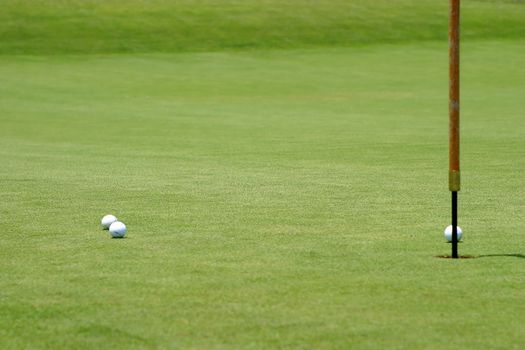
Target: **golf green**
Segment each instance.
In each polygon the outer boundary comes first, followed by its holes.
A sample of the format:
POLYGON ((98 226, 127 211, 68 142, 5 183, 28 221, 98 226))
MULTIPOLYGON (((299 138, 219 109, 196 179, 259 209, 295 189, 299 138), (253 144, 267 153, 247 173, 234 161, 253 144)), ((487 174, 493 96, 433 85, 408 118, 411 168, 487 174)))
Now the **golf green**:
MULTIPOLYGON (((459 253, 472 259, 438 259, 451 252, 442 231, 450 222, 450 194, 448 190, 448 86, 446 41, 409 40, 386 44, 314 47, 297 42, 288 49, 261 48, 206 51, 203 47, 186 47, 178 52, 127 52, 123 50, 89 53, 35 54, 35 46, 0 45, 0 140, 0 349, 118 348, 239 349, 518 349, 525 342, 524 219, 525 127, 522 114, 525 91, 525 41, 502 33, 502 38, 478 36, 462 45, 462 190, 460 194, 459 223, 465 234, 459 253), (111 212, 128 225, 126 239, 112 239, 100 227, 100 218, 111 212)), ((487 10, 493 2, 471 0, 466 5, 487 10)), ((523 12, 522 3, 512 3, 523 12)))

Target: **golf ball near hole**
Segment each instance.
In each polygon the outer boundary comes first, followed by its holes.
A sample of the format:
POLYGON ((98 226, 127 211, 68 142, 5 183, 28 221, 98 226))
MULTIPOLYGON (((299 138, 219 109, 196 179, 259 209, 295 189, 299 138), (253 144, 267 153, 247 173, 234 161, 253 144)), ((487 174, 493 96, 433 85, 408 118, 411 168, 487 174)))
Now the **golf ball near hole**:
MULTIPOLYGON (((450 225, 445 229, 444 234, 445 237, 448 242, 452 242, 452 225, 450 225)), ((460 241, 462 236, 462 231, 460 227, 458 225, 457 228, 457 240, 460 241)))
POLYGON ((111 224, 109 228, 110 235, 114 238, 120 238, 124 237, 127 231, 126 225, 120 221, 116 221, 111 224))
POLYGON ((112 223, 116 222, 117 220, 117 218, 113 215, 106 215, 102 218, 101 223, 101 225, 104 230, 108 230, 112 223))

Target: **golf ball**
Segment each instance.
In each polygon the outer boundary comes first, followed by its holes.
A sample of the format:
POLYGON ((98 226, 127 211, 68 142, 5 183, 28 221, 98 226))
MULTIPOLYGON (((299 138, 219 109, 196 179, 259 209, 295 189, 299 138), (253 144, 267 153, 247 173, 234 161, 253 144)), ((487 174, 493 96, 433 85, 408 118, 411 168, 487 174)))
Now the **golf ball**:
POLYGON ((113 215, 106 215, 102 218, 101 223, 101 225, 104 230, 108 230, 111 224, 117 221, 117 218, 113 215))
MULTIPOLYGON (((452 225, 450 225, 445 229, 444 234, 445 238, 448 242, 452 242, 452 225)), ((458 241, 460 241, 462 236, 462 231, 460 227, 458 225, 457 227, 457 237, 458 241)))
POLYGON ((120 221, 116 221, 111 224, 109 228, 110 235, 114 238, 120 238, 124 237, 127 231, 126 225, 120 221))

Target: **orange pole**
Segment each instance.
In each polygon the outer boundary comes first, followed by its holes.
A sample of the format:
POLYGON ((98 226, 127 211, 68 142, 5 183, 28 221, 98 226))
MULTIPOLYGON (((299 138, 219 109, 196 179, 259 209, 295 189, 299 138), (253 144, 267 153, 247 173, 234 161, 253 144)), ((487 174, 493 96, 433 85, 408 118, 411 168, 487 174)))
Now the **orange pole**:
POLYGON ((460 88, 459 83, 460 75, 460 0, 450 0, 449 39, 449 189, 452 195, 452 258, 458 258, 458 241, 457 237, 458 207, 458 192, 460 189, 460 88))
POLYGON ((449 46, 449 137, 449 187, 450 191, 460 191, 460 132, 459 128, 460 120, 460 91, 459 82, 460 60, 460 46, 459 42, 460 30, 460 0, 450 0, 449 46))

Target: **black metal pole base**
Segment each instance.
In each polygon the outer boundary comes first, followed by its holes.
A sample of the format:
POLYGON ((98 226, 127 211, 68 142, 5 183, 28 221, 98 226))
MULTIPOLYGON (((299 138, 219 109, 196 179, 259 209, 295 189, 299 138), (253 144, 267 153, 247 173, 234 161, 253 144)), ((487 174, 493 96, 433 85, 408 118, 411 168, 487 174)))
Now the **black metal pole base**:
POLYGON ((457 224, 458 195, 457 191, 452 191, 452 258, 458 258, 458 245, 457 224))

